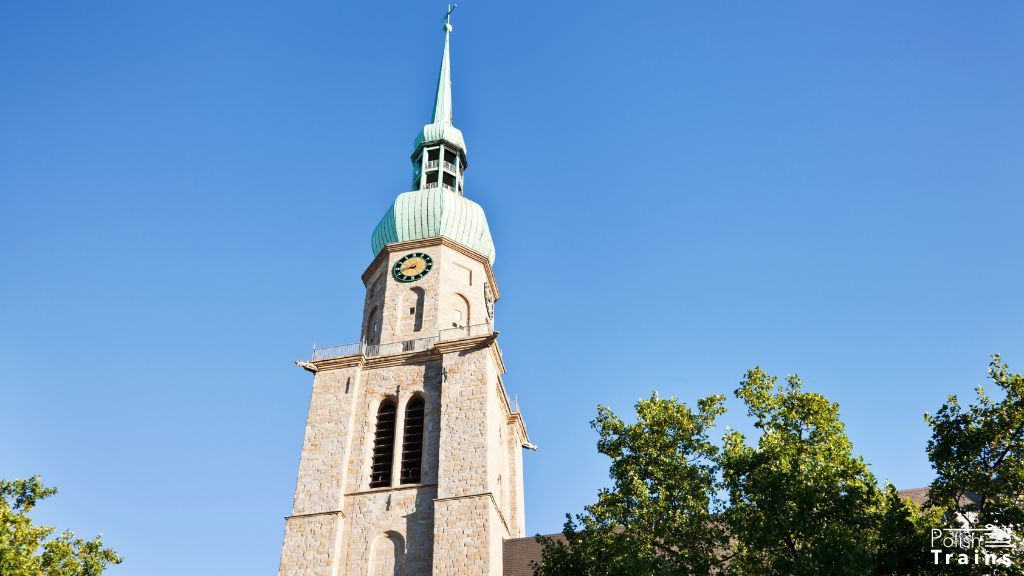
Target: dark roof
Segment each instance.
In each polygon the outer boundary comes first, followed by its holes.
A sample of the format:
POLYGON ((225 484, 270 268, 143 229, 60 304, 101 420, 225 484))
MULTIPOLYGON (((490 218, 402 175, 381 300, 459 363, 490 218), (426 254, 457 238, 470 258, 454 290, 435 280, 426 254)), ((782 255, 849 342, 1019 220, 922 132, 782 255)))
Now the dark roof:
POLYGON ((926 503, 929 491, 929 487, 923 487, 919 488, 907 489, 896 491, 900 496, 907 498, 919 505, 923 505, 926 503))
MULTIPOLYGON (((536 536, 504 540, 503 545, 503 576, 533 576, 533 568, 532 563, 541 563, 543 546, 536 540, 536 536)), ((917 504, 922 505, 926 502, 929 490, 927 487, 901 490, 897 492, 902 496, 908 498, 917 504)), ((560 533, 545 536, 564 541, 564 536, 560 533)))
MULTIPOLYGON (((922 488, 916 488, 912 489, 898 490, 897 493, 902 496, 909 499, 915 503, 922 506, 928 503, 929 487, 922 488)), ((971 504, 980 505, 980 498, 977 494, 970 492, 966 492, 960 497, 959 502, 961 506, 967 506, 971 504)))
MULTIPOLYGON (((536 536, 504 540, 503 545, 503 576, 533 576, 533 568, 532 563, 541 563, 543 546, 536 540, 536 536)), ((564 541, 564 536, 560 533, 545 536, 564 541)))

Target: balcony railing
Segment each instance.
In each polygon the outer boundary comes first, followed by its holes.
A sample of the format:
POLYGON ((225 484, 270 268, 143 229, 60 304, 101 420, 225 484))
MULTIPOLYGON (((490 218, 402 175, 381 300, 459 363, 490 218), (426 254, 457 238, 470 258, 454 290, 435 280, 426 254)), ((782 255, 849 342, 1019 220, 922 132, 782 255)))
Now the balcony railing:
POLYGON ((363 356, 370 357, 385 356, 411 352, 417 352, 426 350, 432 347, 437 340, 437 336, 403 341, 384 344, 368 345, 364 345, 363 356))
POLYGON ((430 169, 437 168, 439 164, 439 160, 432 160, 426 162, 426 169, 430 169))
POLYGON ((471 326, 457 327, 439 330, 439 341, 445 341, 489 335, 492 331, 491 324, 479 324, 471 326))
POLYGON ((347 344, 323 347, 314 347, 312 355, 311 361, 315 361, 352 355, 361 353, 363 345, 361 342, 347 344))
POLYGON ((471 326, 453 328, 441 330, 437 336, 373 345, 360 342, 342 345, 322 347, 314 347, 311 358, 313 362, 329 359, 361 354, 366 357, 377 357, 429 350, 439 341, 452 341, 464 338, 477 337, 491 334, 493 330, 491 324, 480 324, 471 326))
POLYGON ((424 187, 428 189, 431 188, 435 188, 440 186, 452 192, 456 192, 455 188, 449 185, 444 183, 434 182, 426 182, 424 187))
POLYGON ((457 169, 455 165, 444 160, 443 164, 443 168, 448 171, 452 173, 457 173, 457 169))

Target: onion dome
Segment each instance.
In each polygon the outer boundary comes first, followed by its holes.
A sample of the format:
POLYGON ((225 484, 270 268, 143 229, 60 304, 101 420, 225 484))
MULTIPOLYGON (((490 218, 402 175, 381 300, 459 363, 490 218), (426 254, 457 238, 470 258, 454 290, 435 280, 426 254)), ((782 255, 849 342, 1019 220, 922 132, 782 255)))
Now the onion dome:
POLYGON ((483 209, 463 195, 464 171, 467 167, 466 149, 462 133, 452 123, 451 78, 449 44, 451 25, 446 22, 443 55, 434 105, 433 122, 424 126, 416 140, 412 158, 414 169, 412 183, 413 191, 400 194, 377 225, 371 237, 371 246, 375 256, 381 252, 387 244, 443 236, 485 256, 493 265, 495 250, 483 209))
POLYGON ((483 209, 476 203, 450 190, 437 187, 404 193, 399 196, 377 225, 371 237, 372 250, 375 255, 381 252, 387 244, 443 236, 487 257, 493 265, 495 257, 495 249, 483 209))

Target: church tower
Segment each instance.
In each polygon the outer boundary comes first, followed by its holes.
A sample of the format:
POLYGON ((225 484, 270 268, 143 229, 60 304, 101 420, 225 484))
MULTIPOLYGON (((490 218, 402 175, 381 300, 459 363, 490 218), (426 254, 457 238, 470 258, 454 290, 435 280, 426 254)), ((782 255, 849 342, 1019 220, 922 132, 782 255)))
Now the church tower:
POLYGON ((447 21, 432 122, 424 126, 414 143, 412 191, 398 195, 371 235, 373 258, 362 276, 366 291, 359 343, 315 349, 310 361, 296 363, 315 375, 292 512, 287 518, 279 575, 284 576, 342 576, 501 575, 503 540, 525 536, 522 449, 531 447, 520 412, 509 403, 502 379, 504 368, 494 323, 494 305, 500 294, 492 269, 496 253, 482 207, 464 196, 464 175, 468 165, 464 136, 452 123, 449 39, 452 28, 447 21))

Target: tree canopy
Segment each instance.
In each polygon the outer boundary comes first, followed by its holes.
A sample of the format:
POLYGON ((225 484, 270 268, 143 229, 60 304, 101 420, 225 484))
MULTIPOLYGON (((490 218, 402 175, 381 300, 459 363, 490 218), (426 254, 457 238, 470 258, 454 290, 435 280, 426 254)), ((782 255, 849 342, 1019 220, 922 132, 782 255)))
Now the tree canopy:
POLYGON ((901 496, 892 485, 881 486, 862 457, 857 456, 840 417, 839 406, 820 394, 806 391, 799 377, 791 376, 781 382, 758 367, 748 370, 734 394, 743 405, 757 435, 751 439, 729 428, 718 441, 712 437, 718 420, 726 413, 724 395, 699 399, 695 410, 674 398, 664 399, 655 394, 636 403, 636 423, 627 423, 603 405, 591 425, 598 432, 598 451, 610 458, 611 487, 599 491, 597 501, 575 517, 567 515, 562 539, 543 538, 543 561, 534 569, 537 576, 589 575, 854 576, 912 576, 934 574, 1020 574, 1019 563, 1010 567, 934 565, 929 538, 933 529, 949 525, 965 514, 976 524, 1023 525, 1024 378, 1010 373, 996 356, 988 374, 1003 392, 1003 400, 993 401, 979 388, 977 402, 965 409, 951 396, 934 416, 925 416, 933 431, 927 450, 937 474, 926 507, 901 496))
POLYGON ((89 540, 76 538, 72 532, 65 530, 55 535, 56 529, 52 527, 35 525, 28 515, 39 501, 56 494, 58 489, 44 485, 37 476, 26 480, 0 480, 0 574, 7 576, 99 576, 110 564, 119 564, 123 560, 114 551, 104 546, 99 536, 89 540))

